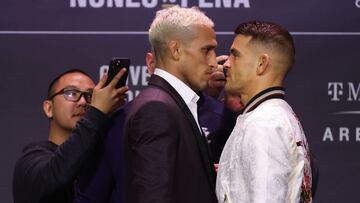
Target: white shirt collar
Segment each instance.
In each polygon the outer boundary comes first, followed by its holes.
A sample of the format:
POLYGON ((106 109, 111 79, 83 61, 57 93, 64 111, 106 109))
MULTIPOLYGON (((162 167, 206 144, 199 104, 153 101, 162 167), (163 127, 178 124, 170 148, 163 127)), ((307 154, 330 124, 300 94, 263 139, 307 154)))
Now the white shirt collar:
POLYGON ((176 77, 164 70, 159 68, 156 68, 154 72, 154 74, 159 76, 166 80, 180 95, 187 105, 188 105, 192 102, 194 102, 196 103, 200 97, 188 86, 183 82, 176 77))
POLYGON ((191 112, 195 120, 200 131, 201 133, 200 123, 199 125, 197 110, 197 101, 198 101, 200 97, 188 86, 182 81, 173 75, 166 71, 162 69, 158 68, 156 68, 153 74, 157 75, 161 77, 165 80, 177 91, 184 101, 191 112))

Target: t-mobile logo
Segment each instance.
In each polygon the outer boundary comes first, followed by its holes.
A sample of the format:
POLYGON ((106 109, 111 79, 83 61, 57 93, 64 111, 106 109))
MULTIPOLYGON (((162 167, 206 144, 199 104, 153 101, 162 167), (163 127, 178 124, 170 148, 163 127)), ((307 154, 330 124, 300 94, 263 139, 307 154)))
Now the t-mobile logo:
POLYGON ((347 96, 346 100, 349 101, 360 101, 360 83, 357 84, 357 86, 352 82, 348 82, 344 84, 343 82, 328 82, 328 95, 330 96, 330 100, 333 101, 339 101, 341 100, 343 96, 347 96))

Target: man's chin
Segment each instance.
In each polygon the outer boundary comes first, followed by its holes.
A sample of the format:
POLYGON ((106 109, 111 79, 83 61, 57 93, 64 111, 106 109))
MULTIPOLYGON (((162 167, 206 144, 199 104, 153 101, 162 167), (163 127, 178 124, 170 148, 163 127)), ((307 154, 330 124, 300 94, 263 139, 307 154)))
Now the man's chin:
POLYGON ((195 92, 203 91, 207 89, 208 87, 207 83, 205 83, 201 85, 195 92))
POLYGON ((227 82, 224 87, 224 91, 227 93, 233 93, 232 88, 229 84, 228 82, 227 82))
POLYGON ((73 120, 75 124, 84 116, 82 115, 75 115, 72 117, 72 121, 73 120))
POLYGON ((202 84, 198 83, 197 83, 188 84, 192 86, 188 86, 195 92, 199 92, 205 90, 207 87, 207 82, 203 83, 204 84, 200 83, 202 84))

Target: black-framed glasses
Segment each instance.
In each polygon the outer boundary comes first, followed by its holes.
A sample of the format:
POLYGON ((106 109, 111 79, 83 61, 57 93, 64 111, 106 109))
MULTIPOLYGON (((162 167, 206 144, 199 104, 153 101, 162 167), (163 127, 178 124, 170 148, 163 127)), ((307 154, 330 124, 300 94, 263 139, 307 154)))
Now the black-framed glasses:
POLYGON ((90 104, 91 103, 92 95, 92 90, 86 91, 81 91, 77 89, 73 88, 64 88, 59 91, 55 93, 47 99, 50 100, 51 100, 56 96, 62 94, 66 100, 74 102, 78 102, 83 95, 84 97, 85 101, 90 104))

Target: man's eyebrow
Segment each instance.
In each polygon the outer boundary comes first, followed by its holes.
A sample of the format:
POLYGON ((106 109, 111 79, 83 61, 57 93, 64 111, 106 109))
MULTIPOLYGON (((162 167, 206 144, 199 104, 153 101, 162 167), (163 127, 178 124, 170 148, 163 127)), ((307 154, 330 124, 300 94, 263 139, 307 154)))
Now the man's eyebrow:
MULTIPOLYGON (((80 90, 82 89, 78 87, 73 85, 69 85, 64 87, 66 89, 75 89, 81 91, 83 91, 83 90, 80 90)), ((91 91, 95 88, 88 88, 84 90, 84 91, 91 91)))
POLYGON ((79 90, 80 89, 76 86, 72 85, 68 85, 63 88, 64 89, 75 89, 79 90))
POLYGON ((240 53, 241 52, 234 48, 231 48, 230 51, 231 54, 235 55, 239 55, 240 53))
POLYGON ((202 48, 205 49, 214 49, 218 46, 214 45, 206 45, 202 48))

